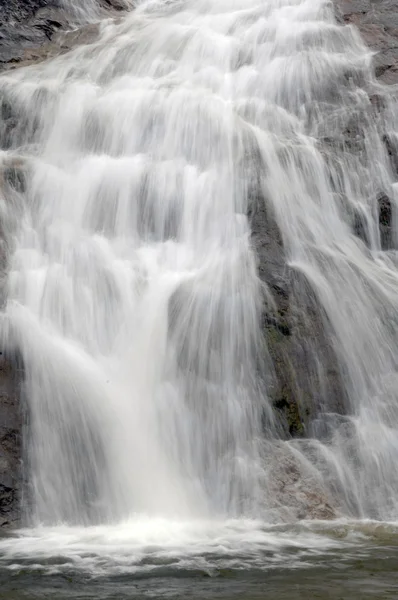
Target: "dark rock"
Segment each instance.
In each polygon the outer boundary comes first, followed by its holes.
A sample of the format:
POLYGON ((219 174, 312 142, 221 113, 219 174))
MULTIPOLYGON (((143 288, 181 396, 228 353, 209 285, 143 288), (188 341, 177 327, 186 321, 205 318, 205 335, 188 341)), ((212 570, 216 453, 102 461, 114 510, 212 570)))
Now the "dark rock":
POLYGON ((358 28, 365 42, 371 49, 377 51, 374 59, 375 75, 385 83, 392 84, 398 83, 398 0, 336 0, 338 18, 344 22, 354 25, 358 28))
POLYGON ((4 177, 6 184, 10 187, 17 192, 22 193, 26 190, 26 185, 25 176, 23 170, 17 165, 12 165, 5 170, 4 177))
POLYGON ((0 6, 0 22, 5 23, 12 23, 21 22, 27 19, 36 13, 41 7, 45 7, 49 4, 49 0, 7 0, 7 2, 3 2, 0 6))
POLYGON ((22 423, 20 401, 20 374, 17 363, 12 361, 11 357, 5 357, 1 354, 0 359, 0 526, 17 524, 20 517, 21 465, 21 431, 22 423))
POLYGON ((101 0, 100 4, 105 8, 109 8, 118 11, 128 10, 129 8, 129 3, 125 0, 101 0))
POLYGON ((55 32, 63 26, 68 26, 68 20, 65 12, 58 8, 57 3, 46 0, 19 1, 14 0, 6 7, 0 8, 0 21, 2 25, 0 32, 0 66, 11 61, 18 62, 23 59, 25 49, 33 47, 39 47, 53 36, 55 32))
POLYGON ((398 178, 398 137, 390 133, 383 136, 383 141, 385 145, 388 154, 390 158, 391 166, 393 170, 394 175, 398 178))
MULTIPOLYGON (((91 23, 72 30, 66 30, 60 29, 51 37, 51 41, 46 40, 42 45, 38 46, 33 45, 28 47, 22 52, 18 58, 15 58, 2 64, 0 59, 0 70, 11 70, 39 63, 57 56, 64 54, 79 45, 92 43, 98 38, 99 30, 99 23, 91 23)), ((6 122, 10 133, 16 126, 20 120, 15 117, 6 122)), ((6 139, 3 134, 3 147, 7 148, 10 147, 4 144, 6 139)))
MULTIPOLYGON (((69 50, 79 43, 90 43, 98 36, 98 24, 76 21, 76 16, 68 13, 59 0, 12 0, 0 6, 0 70, 13 68, 41 61, 65 52, 69 50)), ((128 0, 98 0, 98 20, 103 15, 117 14, 124 10, 128 10, 131 6, 128 0)))
POLYGON ((370 244, 369 232, 369 228, 367 220, 366 215, 357 210, 353 215, 352 220, 352 228, 354 233, 358 238, 362 240, 365 245, 369 246, 370 244))
POLYGON ((309 284, 304 277, 287 266, 281 234, 271 212, 263 198, 259 197, 252 204, 250 215, 252 230, 252 241, 257 253, 259 274, 271 295, 265 297, 262 325, 268 360, 258 368, 263 369, 270 399, 279 419, 281 436, 304 436, 309 433, 312 420, 316 417, 319 410, 326 408, 337 413, 344 412, 345 394, 341 381, 336 355, 332 346, 330 333, 326 328, 327 321, 309 284))
POLYGON ((383 250, 387 250, 393 248, 392 239, 392 207, 390 199, 386 195, 382 194, 377 199, 378 208, 379 214, 379 225, 381 242, 381 246, 383 250))

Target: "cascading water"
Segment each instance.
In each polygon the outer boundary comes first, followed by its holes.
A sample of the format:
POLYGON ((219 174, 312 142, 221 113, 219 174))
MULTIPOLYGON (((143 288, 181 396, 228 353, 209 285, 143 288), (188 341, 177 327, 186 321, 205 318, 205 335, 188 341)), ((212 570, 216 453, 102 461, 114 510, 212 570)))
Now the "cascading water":
POLYGON ((105 21, 98 41, 43 64, 1 76, 2 107, 18 117, 12 131, 0 130, 6 149, 0 156, 4 175, 1 215, 8 245, 7 302, 2 325, 7 346, 22 352, 25 374, 24 393, 28 409, 27 445, 28 513, 30 524, 87 526, 122 522, 142 514, 153 523, 213 519, 283 519, 284 512, 275 510, 269 465, 281 452, 294 457, 344 516, 396 519, 398 515, 397 426, 398 271, 394 252, 381 251, 376 198, 381 190, 394 202, 392 174, 365 86, 376 89, 370 70, 371 57, 353 28, 336 26, 330 4, 316 0, 211 0, 164 3, 144 2, 119 23, 105 21), (327 405, 320 407, 309 438, 282 442, 267 394, 267 369, 272 369, 260 328, 264 290, 258 277, 248 218, 253 188, 272 213, 280 231, 290 270, 300 273, 313 290, 325 316, 325 325, 339 362, 349 416, 335 416, 327 405), (358 149, 335 147, 329 161, 316 141, 345 128, 353 115, 362 122, 358 149), (352 214, 362 214, 367 244, 353 234, 352 214))
POLYGON ((32 132, 22 153, 28 174, 10 270, 7 314, 26 366, 26 392, 30 412, 28 457, 34 515, 40 522, 88 522, 126 518, 132 513, 167 514, 240 513, 254 498, 247 499, 247 489, 255 490, 257 472, 255 442, 260 433, 259 394, 254 371, 258 340, 259 287, 250 243, 244 175, 238 163, 244 151, 243 129, 235 131, 235 111, 202 84, 189 81, 204 74, 194 58, 200 58, 203 41, 188 11, 176 19, 160 15, 163 32, 156 36, 157 20, 142 9, 115 32, 113 25, 96 47, 79 49, 76 62, 62 61, 38 68, 36 84, 14 75, 4 80, 4 91, 27 117, 32 132), (93 50, 101 55, 101 68, 91 74, 93 50), (184 45, 192 56, 192 68, 181 56, 184 45))

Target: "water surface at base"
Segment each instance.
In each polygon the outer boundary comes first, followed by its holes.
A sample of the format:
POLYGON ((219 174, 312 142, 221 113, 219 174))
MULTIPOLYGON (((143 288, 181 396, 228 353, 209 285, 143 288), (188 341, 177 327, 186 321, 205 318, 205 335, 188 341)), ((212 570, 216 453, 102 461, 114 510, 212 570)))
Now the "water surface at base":
POLYGON ((63 599, 186 598, 304 599, 317 598, 321 599, 372 598, 379 600, 398 597, 398 575, 396 568, 398 557, 398 525, 371 522, 349 523, 341 521, 330 523, 319 522, 267 527, 256 521, 198 522, 175 522, 139 518, 114 527, 68 528, 61 527, 22 531, 3 539, 0 544, 0 598, 10 600, 41 598, 63 599))

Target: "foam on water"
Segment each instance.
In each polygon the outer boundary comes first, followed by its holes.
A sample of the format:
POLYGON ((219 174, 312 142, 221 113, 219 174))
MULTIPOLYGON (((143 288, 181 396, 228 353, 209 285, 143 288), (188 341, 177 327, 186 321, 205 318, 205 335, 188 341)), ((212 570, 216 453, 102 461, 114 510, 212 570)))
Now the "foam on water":
POLYGON ((331 560, 335 553, 350 550, 359 553, 366 536, 341 523, 335 525, 334 529, 305 525, 296 531, 279 527, 265 528, 261 522, 245 519, 221 521, 213 520, 188 521, 141 517, 113 526, 41 528, 22 530, 18 538, 12 538, 1 541, 0 567, 17 572, 26 568, 50 575, 73 572, 79 572, 96 577, 124 575, 145 576, 157 576, 180 571, 188 573, 199 572, 215 575, 221 569, 244 570, 269 570, 286 565, 290 568, 305 568, 311 556, 321 556, 327 554, 331 560))

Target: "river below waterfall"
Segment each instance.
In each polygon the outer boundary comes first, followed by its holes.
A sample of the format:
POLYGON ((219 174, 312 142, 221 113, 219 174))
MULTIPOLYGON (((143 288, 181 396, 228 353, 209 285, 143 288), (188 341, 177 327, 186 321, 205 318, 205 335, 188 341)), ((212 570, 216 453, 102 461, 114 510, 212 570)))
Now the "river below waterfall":
POLYGON ((113 528, 101 527, 85 529, 58 528, 23 532, 17 542, 10 540, 1 542, 0 567, 0 598, 5 600, 36 599, 116 600, 150 598, 190 599, 295 600, 362 600, 366 599, 383 600, 397 598, 398 592, 398 526, 378 523, 303 523, 297 526, 277 526, 270 528, 255 522, 203 523, 172 523, 164 521, 132 521, 113 528))

